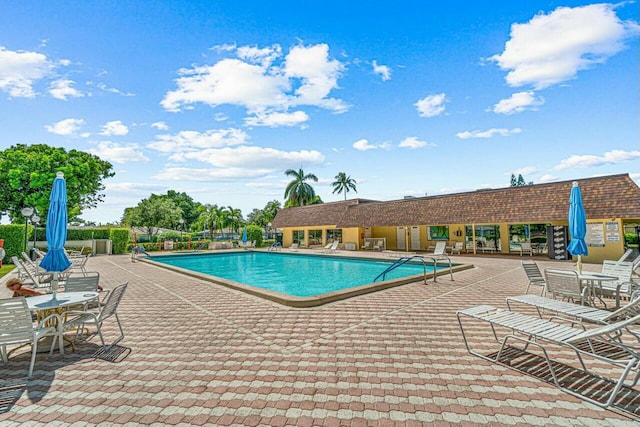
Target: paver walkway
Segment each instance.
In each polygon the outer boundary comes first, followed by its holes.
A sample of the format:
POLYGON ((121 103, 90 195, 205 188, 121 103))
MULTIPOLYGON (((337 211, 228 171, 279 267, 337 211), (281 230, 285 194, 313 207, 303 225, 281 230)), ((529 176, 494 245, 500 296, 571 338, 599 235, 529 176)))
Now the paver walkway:
MULTIPOLYGON (((456 273, 453 283, 445 275, 435 284, 412 284, 312 309, 287 308, 252 296, 142 263, 131 263, 129 256, 102 256, 89 259, 89 270, 99 271, 106 289, 128 280, 129 287, 119 311, 127 337, 120 344, 132 350, 115 362, 92 358, 98 338, 80 344, 75 353, 38 355, 32 380, 26 381, 29 352, 15 354, 8 365, 0 366, 0 424, 6 426, 55 422, 59 425, 150 425, 326 425, 330 426, 419 425, 636 425, 633 401, 620 410, 604 410, 573 397, 542 380, 471 356, 465 349, 455 315, 457 309, 483 303, 506 308, 504 297, 524 293, 526 282, 519 258, 455 256, 455 262, 472 262, 476 268, 456 273)), ((571 262, 542 261, 541 266, 572 268, 571 262)), ((477 330, 478 339, 488 339, 487 330, 477 330)), ((115 336, 115 329, 105 328, 106 336, 115 336)), ((598 270, 598 265, 585 265, 586 269, 598 270)), ((0 297, 9 295, 3 285, 0 297)))

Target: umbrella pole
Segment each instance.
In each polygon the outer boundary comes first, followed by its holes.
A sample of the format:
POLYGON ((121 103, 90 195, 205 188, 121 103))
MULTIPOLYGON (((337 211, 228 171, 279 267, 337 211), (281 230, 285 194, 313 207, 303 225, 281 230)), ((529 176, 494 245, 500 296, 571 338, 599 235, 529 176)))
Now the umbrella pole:
POLYGON ((53 272, 53 277, 51 285, 52 291, 52 299, 55 300, 57 299, 58 281, 58 272, 53 272))
POLYGON ((581 274, 582 272, 582 264, 581 255, 578 255, 577 268, 579 273, 581 274))

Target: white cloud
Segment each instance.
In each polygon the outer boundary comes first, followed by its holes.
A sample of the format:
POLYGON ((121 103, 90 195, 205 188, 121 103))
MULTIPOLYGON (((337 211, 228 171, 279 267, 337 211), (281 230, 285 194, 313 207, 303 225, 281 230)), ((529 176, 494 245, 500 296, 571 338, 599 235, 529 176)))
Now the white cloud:
POLYGON ((625 162, 631 160, 640 158, 640 151, 634 151, 612 150, 601 156, 591 155, 573 155, 563 160, 552 169, 555 170, 562 170, 572 168, 581 168, 601 166, 607 164, 615 164, 625 162))
POLYGON ((11 51, 0 45, 0 89, 8 93, 13 97, 25 97, 30 98, 36 95, 33 85, 38 81, 48 76, 52 71, 54 67, 45 55, 39 53, 26 51, 11 51))
POLYGON ((540 183, 542 183, 556 181, 558 180, 558 178, 550 174, 543 174, 538 181, 540 183))
POLYGON ((327 98, 331 90, 338 88, 337 81, 344 69, 344 65, 337 60, 329 60, 329 47, 325 44, 318 44, 309 47, 301 46, 292 47, 285 59, 284 72, 287 77, 301 80, 300 84, 296 90, 292 105, 310 105, 319 106, 338 113, 348 110, 343 101, 337 99, 327 98))
POLYGON ((101 135, 110 136, 123 136, 128 134, 129 130, 127 126, 123 124, 120 120, 112 121, 105 123, 102 127, 101 135))
POLYGON ((386 142, 379 144, 370 144, 367 139, 361 139, 352 144, 353 148, 360 151, 366 151, 376 149, 388 149, 390 148, 390 144, 386 142))
POLYGON ((254 116, 245 118, 245 124, 249 126, 266 126, 270 127, 289 126, 289 127, 301 124, 309 120, 309 116, 303 111, 296 111, 291 113, 277 112, 270 113, 262 112, 257 112, 254 116))
POLYGON ((147 147, 165 153, 181 153, 187 151, 193 151, 211 148, 217 148, 245 144, 249 137, 245 132, 239 129, 230 128, 228 129, 212 129, 201 133, 196 131, 181 131, 176 134, 165 134, 156 136, 157 141, 147 144, 147 147))
POLYGON ((49 92, 54 98, 62 100, 67 100, 68 97, 82 97, 85 95, 73 87, 76 82, 69 80, 57 80, 52 82, 50 86, 49 92))
POLYGON ((505 137, 521 133, 523 129, 517 128, 512 129, 500 128, 493 128, 483 131, 478 130, 472 131, 466 131, 457 133, 456 136, 461 139, 480 138, 491 138, 496 135, 505 137))
POLYGON ((439 94, 426 96, 426 97, 419 100, 414 104, 418 111, 420 117, 433 117, 439 115, 445 111, 445 106, 444 104, 447 100, 446 96, 443 92, 439 94))
POLYGON ((391 70, 388 66, 384 65, 378 65, 376 60, 375 59, 372 63, 374 73, 381 76, 382 81, 386 81, 390 80, 391 76, 391 70))
POLYGON ((165 131, 169 129, 169 126, 163 121, 159 121, 151 124, 151 127, 163 131, 165 131))
POLYGON ((134 182, 121 182, 117 183, 109 182, 105 182, 105 190, 112 192, 117 192, 125 194, 130 197, 133 194, 146 197, 151 193, 158 193, 166 190, 166 186, 155 183, 144 183, 138 181, 134 182))
POLYGON ((183 106, 187 106, 197 103, 204 103, 213 107, 223 104, 229 104, 243 106, 250 110, 258 108, 265 108, 272 105, 286 104, 287 100, 286 92, 289 88, 288 80, 283 75, 268 75, 266 70, 260 66, 246 63, 237 59, 224 59, 212 66, 203 66, 179 70, 181 77, 176 81, 178 90, 167 92, 160 104, 167 110, 177 112, 183 106))
POLYGON ((492 110, 493 112, 507 115, 521 112, 527 109, 534 110, 539 106, 544 104, 544 100, 541 96, 536 98, 534 91, 525 91, 512 94, 511 98, 504 99, 495 104, 492 110))
MULTIPOLYGON (((77 132, 85 122, 81 119, 70 118, 62 120, 51 125, 46 125, 44 126, 47 131, 51 133, 63 136, 78 136, 77 132)), ((82 134, 83 137, 89 134, 82 134)))
POLYGON ((196 160, 207 163, 220 168, 240 168, 250 170, 254 169, 259 170, 267 170, 271 173, 280 170, 297 167, 301 164, 309 165, 322 164, 326 157, 321 153, 315 150, 285 151, 275 149, 252 146, 240 146, 237 147, 211 148, 196 152, 183 153, 179 156, 183 159, 196 160))
MULTIPOLYGON (((330 92, 338 87, 337 81, 341 77, 344 67, 342 63, 329 57, 328 46, 323 44, 308 46, 294 46, 284 58, 280 46, 276 45, 264 48, 252 47, 232 47, 218 52, 235 52, 238 58, 225 58, 212 65, 196 66, 179 70, 180 77, 176 80, 177 89, 166 93, 161 105, 167 110, 176 112, 191 107, 197 103, 202 103, 215 107, 224 103, 244 107, 249 115, 254 115, 258 112, 265 112, 288 114, 288 109, 295 106, 316 106, 338 113, 346 111, 349 107, 341 100, 329 97, 330 92)), ((282 125, 289 125, 289 120, 285 120, 282 125)), ((292 113, 299 119, 299 113, 292 113)))
POLYGON ((235 181, 239 179, 246 179, 257 178, 268 174, 272 170, 266 169, 223 168, 209 169, 179 168, 166 168, 152 177, 155 179, 178 181, 212 182, 215 181, 235 181))
POLYGON ((103 141, 98 143, 97 148, 92 148, 87 151, 97 156, 104 160, 120 164, 134 162, 148 162, 149 160, 142 152, 138 144, 121 144, 108 141, 103 141))
MULTIPOLYGON (((106 83, 101 82, 96 85, 100 90, 107 92, 113 93, 124 96, 129 97, 135 96, 135 94, 127 92, 124 92, 116 88, 107 87, 106 83)), ((106 70, 105 73, 106 75, 106 70)))
POLYGON ((420 140, 416 137, 407 137, 399 143, 399 147, 403 148, 407 148, 414 149, 421 148, 426 146, 435 147, 436 145, 437 144, 427 142, 422 140, 420 140))
POLYGON ((615 5, 602 3, 571 8, 567 7, 560 7, 548 14, 540 13, 524 24, 513 24, 511 28, 511 37, 502 53, 488 58, 497 63, 502 70, 509 70, 505 80, 512 87, 527 85, 540 89, 574 78, 580 70, 587 69, 606 60, 625 48, 624 43, 626 39, 639 33, 640 27, 637 22, 620 20, 615 12, 615 5))
POLYGON ((282 47, 276 44, 270 47, 260 48, 256 46, 245 46, 237 48, 237 54, 239 58, 248 61, 246 62, 256 63, 265 68, 269 68, 275 60, 282 56, 282 47))
POLYGON ((529 175, 537 172, 538 169, 535 167, 531 166, 527 166, 527 167, 520 168, 515 170, 513 173, 517 175, 520 174, 524 176, 525 175, 529 175))
POLYGON ((216 113, 214 116, 214 120, 219 122, 228 120, 229 117, 223 113, 216 113))

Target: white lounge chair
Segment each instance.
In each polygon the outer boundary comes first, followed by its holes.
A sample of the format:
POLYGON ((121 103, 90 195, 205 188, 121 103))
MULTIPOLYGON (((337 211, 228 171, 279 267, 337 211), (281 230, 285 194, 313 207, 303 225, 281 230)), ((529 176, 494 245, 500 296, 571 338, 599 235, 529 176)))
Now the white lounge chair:
MULTIPOLYGON (((634 387, 640 378, 640 353, 633 347, 623 344, 624 340, 620 337, 627 332, 629 327, 640 322, 640 315, 618 322, 601 326, 593 329, 575 328, 562 324, 486 305, 482 305, 458 311, 457 316, 465 345, 469 353, 491 362, 502 363, 503 353, 509 353, 505 359, 504 366, 516 369, 510 362, 514 357, 512 351, 526 352, 529 347, 539 348, 554 382, 561 390, 601 407, 606 408, 613 404, 622 387, 634 387), (591 391, 591 387, 571 388, 559 381, 555 362, 551 360, 547 347, 548 344, 556 345, 574 352, 583 372, 592 377, 612 383, 612 387, 603 388, 599 394, 602 400, 596 400, 583 393, 591 391), (462 319, 473 319, 489 324, 499 348, 498 352, 492 352, 486 355, 472 349, 466 335, 462 319), (599 369, 605 363, 621 368, 622 372, 618 378, 607 378, 587 369, 585 362, 587 358, 596 360, 599 369), (508 329, 507 333, 499 338, 497 326, 508 329), (636 373, 630 382, 625 382, 633 370, 636 373), (513 341, 523 344, 522 348, 514 346, 513 341)), ((473 328, 476 336, 477 329, 473 328)))
POLYGON ((614 311, 605 310, 590 306, 584 306, 531 294, 507 297, 506 302, 510 311, 512 311, 511 304, 515 302, 535 307, 541 319, 543 316, 543 311, 551 311, 556 314, 565 316, 578 321, 599 324, 607 324, 640 315, 640 294, 636 293, 635 296, 630 303, 614 311))
POLYGON ((327 252, 331 253, 332 252, 336 252, 339 244, 340 243, 339 240, 334 240, 328 248, 325 248, 324 247, 323 252, 327 252))

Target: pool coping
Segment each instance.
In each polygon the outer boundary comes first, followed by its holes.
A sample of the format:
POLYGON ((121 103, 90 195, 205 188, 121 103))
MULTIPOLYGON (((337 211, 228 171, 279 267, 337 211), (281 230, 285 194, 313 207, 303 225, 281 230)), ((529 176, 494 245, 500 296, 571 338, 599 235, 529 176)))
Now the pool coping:
MULTIPOLYGON (((450 273, 448 268, 435 272, 431 272, 378 282, 366 284, 350 288, 307 297, 290 295, 249 285, 223 278, 153 261, 150 257, 136 259, 140 261, 182 274, 239 291, 286 306, 297 308, 311 308, 395 287, 411 283, 422 282, 434 278, 434 273, 438 273, 436 277, 444 276, 450 273)), ((380 261, 380 258, 366 257, 333 256, 326 254, 300 253, 287 253, 287 255, 312 256, 327 258, 380 261)), ((211 255, 211 252, 184 252, 154 255, 154 257, 170 256, 179 254, 188 255, 211 255)), ((473 268, 473 264, 459 264, 451 267, 451 273, 473 268)), ((232 250, 224 253, 245 251, 232 250)))

